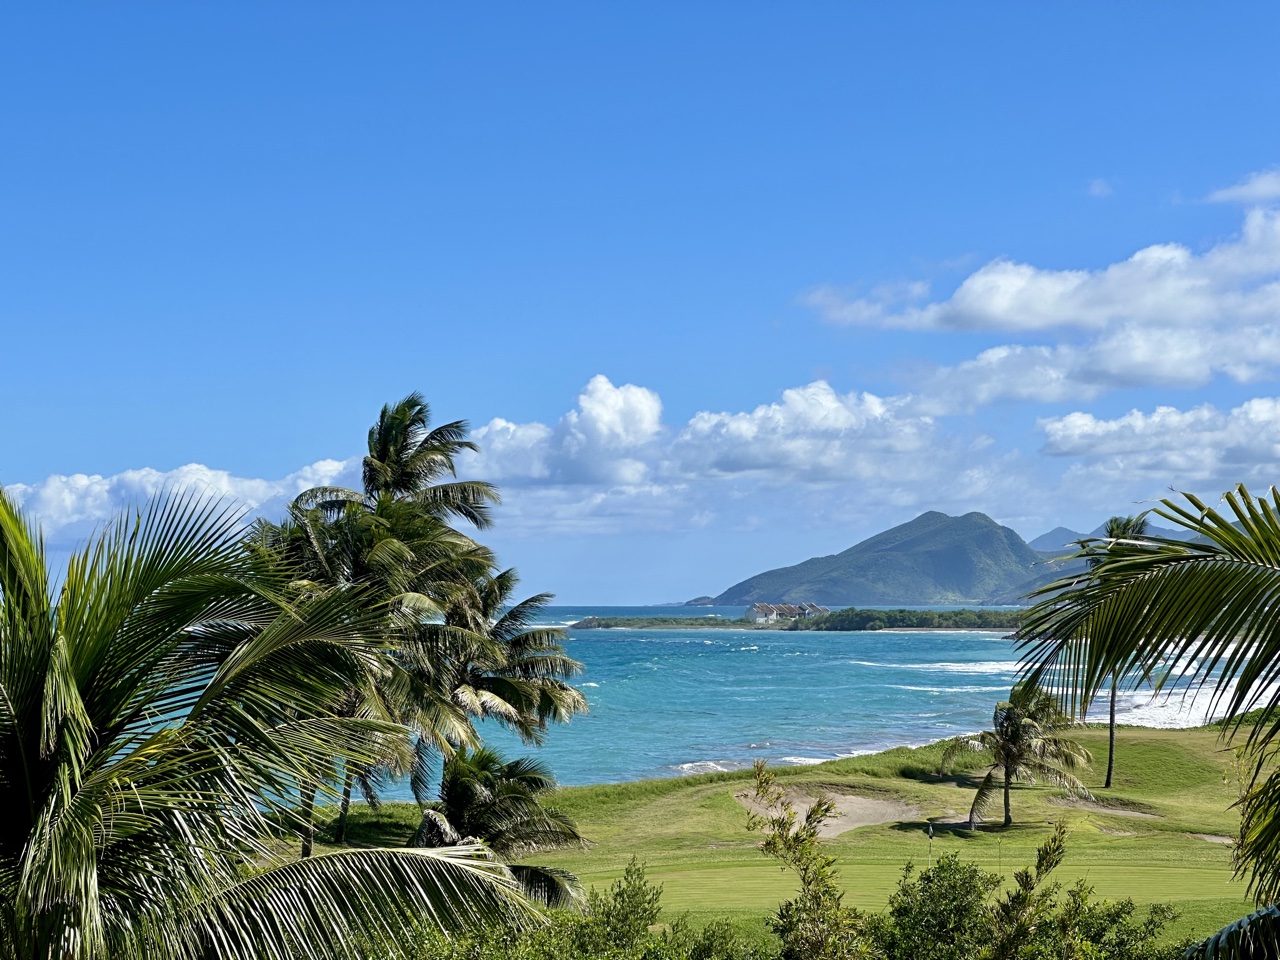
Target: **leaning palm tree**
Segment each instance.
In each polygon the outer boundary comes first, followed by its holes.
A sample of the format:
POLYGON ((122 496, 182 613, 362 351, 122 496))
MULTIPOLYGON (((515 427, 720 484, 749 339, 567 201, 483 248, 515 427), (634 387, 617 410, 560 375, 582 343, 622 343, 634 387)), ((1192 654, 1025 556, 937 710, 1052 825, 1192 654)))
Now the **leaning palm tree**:
POLYGON ((1019 683, 1012 688, 1009 700, 998 704, 994 712, 992 729, 974 735, 958 737, 949 742, 943 752, 942 765, 945 771, 962 754, 972 752, 990 753, 994 759, 979 787, 970 810, 969 821, 971 826, 994 804, 998 792, 1003 791, 1004 828, 1011 825, 1011 785, 1015 782, 1034 783, 1039 780, 1055 785, 1077 796, 1089 797, 1088 791, 1072 772, 1088 765, 1091 760, 1089 753, 1077 743, 1059 734, 1074 723, 1050 693, 1032 684, 1019 683))
POLYGON ((423 818, 409 845, 428 848, 465 842, 482 842, 508 866, 528 896, 550 906, 563 906, 577 899, 581 888, 573 875, 557 868, 509 863, 514 859, 545 850, 585 846, 585 841, 570 818, 543 803, 546 794, 557 785, 547 765, 533 758, 523 757, 510 761, 486 746, 472 751, 458 750, 444 765, 436 799, 423 804, 423 818))
MULTIPOLYGON (((1182 685, 1190 691, 1208 690, 1210 711, 1224 715, 1224 732, 1252 763, 1252 774, 1239 804, 1243 821, 1236 851, 1237 869, 1261 904, 1280 898, 1280 700, 1280 617, 1276 616, 1280 587, 1280 493, 1273 487, 1266 498, 1255 498, 1241 485, 1223 497, 1227 510, 1217 511, 1188 493, 1182 501, 1164 499, 1155 514, 1193 534, 1189 541, 1150 537, 1139 543, 1114 545, 1096 567, 1046 586, 1020 628, 1020 646, 1030 679, 1051 678, 1079 701, 1088 702, 1112 673, 1163 676, 1157 687, 1182 685)), ((1244 956, 1226 949, 1214 956, 1244 956)))
POLYGON ((427 648, 453 671, 451 685, 455 702, 476 720, 492 719, 514 731, 528 744, 542 744, 549 723, 567 722, 588 708, 581 692, 568 681, 580 673, 583 665, 565 654, 563 629, 537 624, 552 595, 542 593, 515 603, 513 596, 519 580, 514 568, 476 578, 466 591, 460 591, 446 612, 444 624, 425 624, 420 635, 429 640, 427 648))
MULTIPOLYGON (((1114 516, 1108 519, 1104 527, 1102 541, 1083 540, 1081 554, 1090 568, 1096 567, 1102 560, 1107 549, 1120 544, 1131 546, 1145 537, 1147 530, 1146 513, 1135 516, 1114 516)), ((1119 676, 1113 672, 1110 685, 1109 712, 1108 758, 1104 786, 1107 790, 1112 787, 1114 769, 1117 699, 1119 676)))
POLYGON ((350 690, 370 687, 386 659, 377 627, 384 615, 356 588, 293 596, 290 574, 260 561, 245 545, 240 511, 218 503, 170 495, 111 525, 75 556, 60 578, 51 577, 40 535, 0 491, 0 780, 9 804, 0 825, 0 954, 25 960, 67 960, 356 957, 363 943, 402 934, 425 918, 445 926, 528 910, 508 872, 482 847, 345 851, 297 861, 278 854, 281 832, 291 829, 298 784, 325 781, 336 762, 366 763, 403 730, 373 709, 348 718, 337 709, 350 690))

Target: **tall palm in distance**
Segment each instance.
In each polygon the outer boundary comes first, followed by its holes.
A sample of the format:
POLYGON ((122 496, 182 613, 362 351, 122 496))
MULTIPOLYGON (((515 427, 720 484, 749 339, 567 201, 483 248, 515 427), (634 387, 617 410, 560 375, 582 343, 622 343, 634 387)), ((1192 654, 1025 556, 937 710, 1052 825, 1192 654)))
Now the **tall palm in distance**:
POLYGON ((1032 684, 1018 683, 1011 691, 1009 700, 998 704, 993 715, 992 729, 974 735, 955 738, 946 745, 941 762, 944 772, 962 753, 989 752, 994 760, 978 788, 968 817, 971 826, 995 803, 998 792, 1003 794, 1004 828, 1012 824, 1011 787, 1014 782, 1034 783, 1039 780, 1055 785, 1075 795, 1086 797, 1090 794, 1073 772, 1086 766, 1092 761, 1088 751, 1060 733, 1075 723, 1052 694, 1032 684))
MULTIPOLYGON (((1096 568, 1101 562, 1106 550, 1117 543, 1129 547, 1146 537, 1148 524, 1145 513, 1137 516, 1114 516, 1108 519, 1104 527, 1102 544, 1095 541, 1085 541, 1082 545, 1082 554, 1090 569, 1096 568)), ((1117 698, 1119 676, 1113 673, 1110 686, 1108 756, 1104 787, 1108 789, 1112 787, 1115 760, 1115 745, 1117 698)))
POLYGON ((404 934, 424 919, 448 925, 525 910, 509 875, 482 846, 432 850, 360 850, 290 861, 276 855, 281 822, 294 814, 285 799, 297 783, 324 778, 335 763, 366 763, 403 730, 382 716, 344 717, 338 708, 351 691, 369 687, 385 661, 380 611, 355 587, 300 594, 289 587, 296 575, 246 548, 238 511, 214 502, 167 496, 111 525, 73 558, 60 580, 52 578, 39 534, 0 490, 0 778, 10 802, 0 826, 0 954, 25 960, 264 958, 353 958, 363 941, 404 934))

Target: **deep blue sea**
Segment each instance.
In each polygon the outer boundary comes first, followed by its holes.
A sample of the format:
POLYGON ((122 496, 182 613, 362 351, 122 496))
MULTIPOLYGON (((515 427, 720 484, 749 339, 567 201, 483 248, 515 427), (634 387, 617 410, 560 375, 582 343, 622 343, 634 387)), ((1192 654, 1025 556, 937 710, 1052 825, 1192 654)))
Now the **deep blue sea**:
MULTIPOLYGON (((565 649, 586 668, 576 682, 589 701, 590 713, 549 730, 545 745, 537 750, 564 785, 580 785, 749 767, 757 757, 779 764, 808 764, 903 745, 916 745, 987 726, 996 702, 1006 697, 1018 669, 1011 641, 994 632, 822 632, 771 630, 609 630, 569 631, 565 649)), ((548 607, 544 622, 565 625, 588 616, 742 616, 743 608, 631 607, 548 607)), ((1176 726, 1187 722, 1179 704, 1149 704, 1149 695, 1124 695, 1121 721, 1176 726)), ((525 751, 517 739, 486 724, 485 739, 511 755, 525 751)))

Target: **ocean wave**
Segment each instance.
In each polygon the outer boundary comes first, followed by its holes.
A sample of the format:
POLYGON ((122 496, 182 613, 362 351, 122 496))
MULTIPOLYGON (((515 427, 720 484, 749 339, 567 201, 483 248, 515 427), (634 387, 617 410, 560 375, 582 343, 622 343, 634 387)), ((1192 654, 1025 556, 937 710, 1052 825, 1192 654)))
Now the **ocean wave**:
POLYGON ((823 763, 834 758, 828 757, 785 756, 778 758, 777 762, 790 765, 803 766, 815 765, 823 763))
POLYGON ((974 685, 939 687, 935 686, 889 685, 892 689, 896 689, 917 692, 942 693, 991 693, 1002 692, 1007 693, 1009 689, 1007 686, 972 686, 974 685))
POLYGON ((924 672, 987 675, 1015 675, 1021 667, 1017 661, 980 661, 963 663, 953 662, 909 663, 892 663, 869 661, 852 660, 846 662, 851 665, 908 670, 916 670, 924 672))
POLYGON ((584 688, 595 688, 600 686, 600 684, 593 682, 583 682, 580 686, 584 688))
MULTIPOLYGON (((1225 715, 1236 686, 1233 682, 1225 688, 1221 696, 1217 695, 1213 686, 1197 687, 1181 687, 1174 690, 1152 694, 1148 691, 1122 691, 1117 699, 1117 722, 1122 725, 1144 726, 1169 729, 1202 726, 1225 715)), ((1103 689, 1095 699, 1085 718, 1092 722, 1106 722, 1109 711, 1109 693, 1103 689)), ((1277 691, 1276 687, 1268 687, 1263 691, 1260 703, 1266 703, 1277 691)))
POLYGON ((721 772, 729 772, 745 768, 745 764, 734 761, 696 761, 676 765, 672 767, 682 776, 721 772))

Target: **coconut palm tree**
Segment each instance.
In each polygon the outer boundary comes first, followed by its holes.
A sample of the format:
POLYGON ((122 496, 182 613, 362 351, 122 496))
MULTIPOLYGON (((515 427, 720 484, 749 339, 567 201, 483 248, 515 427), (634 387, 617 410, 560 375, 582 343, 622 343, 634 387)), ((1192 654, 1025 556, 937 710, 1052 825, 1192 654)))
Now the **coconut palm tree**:
POLYGON ((394 405, 385 405, 368 435, 367 453, 362 462, 362 492, 339 487, 316 487, 301 494, 297 501, 307 506, 323 506, 329 510, 340 509, 344 503, 361 503, 370 511, 380 498, 411 504, 419 511, 444 523, 461 519, 482 530, 491 523, 491 506, 501 501, 495 486, 481 481, 457 481, 457 457, 464 452, 478 449, 467 437, 467 421, 454 421, 431 430, 429 406, 416 391, 394 405))
MULTIPOLYGON (((1239 802, 1243 822, 1236 849, 1237 869, 1260 904, 1280 899, 1280 771, 1275 762, 1280 751, 1280 617, 1275 616, 1280 588, 1280 493, 1272 486, 1267 497, 1254 498, 1242 484, 1222 497, 1227 509, 1215 510, 1193 495, 1163 500, 1155 514, 1192 533, 1189 541, 1150 537, 1139 543, 1113 545, 1096 567, 1046 586, 1018 632, 1029 679, 1045 678, 1063 686, 1075 700, 1087 702, 1111 674, 1162 676, 1157 688, 1181 683, 1210 692, 1210 709, 1224 716, 1224 732, 1252 764, 1252 775, 1239 802)), ((1213 939, 1213 955, 1224 959, 1249 955, 1245 945, 1260 938, 1276 953, 1280 948, 1275 924, 1236 923, 1213 939)))
POLYGON ((553 597, 543 593, 515 603, 512 598, 519 580, 515 569, 477 577, 446 610, 444 624, 427 623, 420 626, 421 647, 452 675, 447 682, 459 707, 476 720, 493 720, 516 732, 526 744, 541 744, 550 722, 566 722, 586 709, 585 697, 569 681, 580 673, 583 665, 564 654, 562 629, 537 625, 540 614, 553 597))
POLYGON ((557 785, 546 764, 526 756, 509 761, 487 746, 471 751, 460 749, 445 762, 436 799, 423 804, 422 822, 410 842, 410 846, 431 848, 467 842, 482 842, 506 863, 529 897, 551 906, 565 905, 580 896, 578 879, 568 872, 550 867, 513 864, 509 861, 540 851, 586 845, 571 819, 543 803, 544 796, 557 785))
POLYGON ((1188 493, 1184 502, 1166 499, 1154 513, 1193 533, 1189 541, 1149 537, 1137 542, 1112 544, 1098 565, 1039 590, 1042 600, 1027 613, 1019 632, 1019 646, 1030 680, 1046 679, 1065 688, 1073 698, 1087 702, 1112 673, 1162 677, 1157 689, 1181 682, 1208 689, 1211 709, 1225 716, 1227 735, 1235 737, 1256 766, 1241 807, 1244 827, 1238 851, 1242 872, 1247 873, 1255 894, 1268 900, 1280 896, 1280 774, 1266 764, 1280 745, 1280 626, 1275 601, 1280 592, 1280 494, 1273 487, 1268 498, 1254 499, 1243 486, 1223 496, 1228 509, 1219 513, 1188 493))
POLYGON ((448 926, 529 909, 508 872, 480 845, 421 850, 351 850, 294 862, 277 854, 281 823, 290 824, 298 784, 328 779, 335 763, 367 763, 404 730, 372 708, 350 718, 337 709, 351 690, 370 689, 387 659, 379 628, 385 616, 356 588, 300 594, 289 587, 295 577, 246 548, 240 512, 221 503, 169 495, 112 524, 72 558, 64 575, 51 577, 40 535, 0 491, 0 778, 8 803, 0 828, 0 954, 25 960, 355 957, 363 943, 403 933, 424 919, 448 926))
POLYGON ((993 756, 993 762, 979 787, 970 811, 970 825, 991 807, 999 790, 1003 791, 1004 827, 1011 826, 1011 786, 1013 782, 1035 783, 1038 779, 1057 786, 1075 795, 1087 797, 1089 792, 1072 772, 1090 764, 1089 752, 1075 742, 1059 734, 1074 723, 1050 693, 1032 684, 1018 683, 1011 691, 1009 700, 998 704, 994 712, 992 729, 975 735, 958 737, 949 742, 942 756, 943 770, 948 769, 959 755, 968 752, 987 752, 993 756))
MULTIPOLYGON (((1105 523, 1102 541, 1085 541, 1082 545, 1082 555, 1090 568, 1096 567, 1105 555, 1105 550, 1116 544, 1132 545, 1145 537, 1147 530, 1146 513, 1136 516, 1113 516, 1105 523)), ((1108 756, 1104 788, 1112 788, 1114 770, 1117 696, 1119 676, 1113 673, 1110 686, 1108 756)))
MULTIPOLYGON (((258 543, 303 573, 298 589, 320 591, 359 584, 388 601, 384 633, 387 640, 404 639, 423 619, 438 618, 457 595, 495 566, 491 552, 448 524, 459 517, 481 529, 489 524, 489 505, 499 500, 493 485, 476 481, 437 482, 456 473, 455 457, 476 447, 466 439, 467 424, 462 420, 430 430, 429 407, 416 392, 396 404, 384 406, 368 437, 368 451, 362 466, 363 492, 336 487, 317 487, 299 494, 281 525, 260 523, 258 543)), ((427 685, 403 672, 394 661, 383 675, 378 694, 414 732, 418 742, 443 753, 474 738, 465 714, 454 704, 451 690, 427 685)), ((337 775, 343 783, 336 837, 343 838, 353 789, 358 785, 369 800, 376 798, 376 785, 385 769, 406 773, 412 766, 414 753, 406 740, 372 766, 344 766, 337 775)), ((316 784, 303 789, 302 804, 305 822, 311 823, 316 784)), ((311 855, 313 829, 303 826, 302 856, 311 855)), ((354 690, 346 705, 352 716, 366 708, 354 690)))

